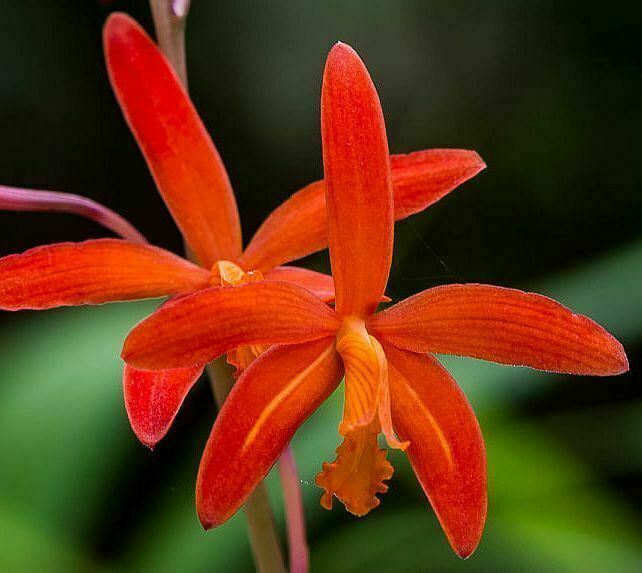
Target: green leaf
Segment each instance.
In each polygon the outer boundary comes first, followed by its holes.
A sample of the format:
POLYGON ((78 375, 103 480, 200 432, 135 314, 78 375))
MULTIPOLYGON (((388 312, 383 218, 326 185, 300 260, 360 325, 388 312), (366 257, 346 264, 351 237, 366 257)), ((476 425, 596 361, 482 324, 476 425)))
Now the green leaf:
POLYGON ((123 468, 128 446, 134 447, 122 401, 120 348, 125 335, 133 324, 153 308, 152 302, 94 308, 69 309, 18 317, 1 333, 0 348, 3 382, 0 388, 0 457, 3 461, 0 477, 0 502, 27 514, 33 514, 57 527, 63 527, 67 535, 82 537, 87 527, 105 505, 104 501, 123 468))
POLYGON ((40 571, 47 571, 48 573, 97 572, 103 571, 103 567, 83 554, 81 549, 69 540, 64 530, 56 530, 24 512, 12 512, 0 504, 0 530, 2 534, 0 550, 0 570, 7 572, 40 571))

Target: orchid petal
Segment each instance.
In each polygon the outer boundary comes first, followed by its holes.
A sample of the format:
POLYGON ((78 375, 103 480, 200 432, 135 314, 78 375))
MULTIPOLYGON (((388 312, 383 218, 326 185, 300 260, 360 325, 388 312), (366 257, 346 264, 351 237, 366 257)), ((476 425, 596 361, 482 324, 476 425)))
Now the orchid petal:
POLYGON ((110 230, 124 239, 135 243, 146 244, 146 239, 135 227, 120 215, 108 208, 88 198, 73 194, 49 191, 24 189, 5 186, 0 186, 0 210, 13 211, 53 212, 68 213, 82 216, 95 222, 110 230))
POLYGON ((496 286, 468 284, 442 286, 427 290, 405 300, 371 318, 368 323, 369 331, 383 342, 411 351, 462 355, 507 364, 524 366, 547 371, 589 375, 615 375, 628 370, 628 362, 622 345, 603 328, 587 317, 575 314, 560 304, 544 296, 496 286))
POLYGON ((209 272, 165 250, 147 245, 139 245, 116 239, 100 239, 77 243, 61 243, 33 248, 21 254, 10 255, 0 259, 0 310, 42 309, 158 297, 194 291, 208 286, 209 272))
POLYGON ((291 266, 281 266, 265 273, 264 278, 266 280, 287 282, 295 284, 312 292, 318 297, 325 302, 330 302, 334 300, 334 282, 332 276, 299 267, 291 266))
POLYGON ((346 44, 335 44, 328 57, 323 78, 321 105, 321 124, 328 219, 328 237, 332 270, 335 283, 337 312, 362 316, 373 313, 384 292, 389 274, 392 257, 394 209, 388 146, 383 115, 377 93, 366 68, 354 50, 346 44))
POLYGON ((104 29, 104 44, 107 67, 113 88, 123 112, 145 158, 159 190, 183 235, 200 262, 209 268, 218 260, 235 260, 241 254, 241 231, 236 203, 229 179, 221 159, 193 105, 172 68, 160 51, 137 23, 126 15, 119 13, 109 17, 104 29))
MULTIPOLYGON (((265 271, 282 264, 296 260, 327 247, 327 220, 324 181, 317 181, 298 191, 271 213, 255 234, 241 258, 242 267, 265 271)), ((428 149, 404 155, 390 155, 395 208, 394 212, 395 220, 401 220, 430 206, 485 168, 485 163, 475 151, 451 149, 428 149)))
POLYGON ((283 264, 299 259, 327 247, 327 217, 325 199, 325 185, 323 181, 316 181, 295 193, 270 214, 255 234, 238 262, 243 268, 260 270, 264 272, 283 264))
POLYGON ((132 429, 140 441, 151 449, 167 434, 187 394, 203 372, 203 367, 199 366, 177 369, 158 371, 148 371, 135 369, 129 365, 125 365, 123 377, 123 385, 126 410, 132 429))
POLYGON ((339 328, 336 313, 312 293, 295 285, 281 282, 262 281, 233 287, 211 288, 167 303, 131 331, 125 342, 122 357, 128 363, 138 368, 152 370, 184 367, 207 362, 239 346, 301 343, 331 336, 339 328))
POLYGON ((395 212, 395 219, 399 220, 422 211, 483 170, 486 166, 485 162, 475 151, 455 149, 428 149, 404 155, 392 155, 390 159, 394 190, 395 212))
POLYGON ((274 347, 257 359, 239 378, 217 417, 201 460, 196 489, 197 509, 200 520, 206 529, 218 526, 231 517, 265 476, 289 442, 297 428, 330 394, 340 382, 343 372, 342 364, 331 339, 324 339, 296 346, 274 347))
POLYGON ((452 377, 432 356, 414 354, 385 345, 385 352, 388 360, 393 424, 401 438, 410 442, 406 452, 414 470, 455 552, 462 558, 470 556, 479 543, 483 531, 487 509, 487 485, 485 448, 477 419, 465 396, 452 377))

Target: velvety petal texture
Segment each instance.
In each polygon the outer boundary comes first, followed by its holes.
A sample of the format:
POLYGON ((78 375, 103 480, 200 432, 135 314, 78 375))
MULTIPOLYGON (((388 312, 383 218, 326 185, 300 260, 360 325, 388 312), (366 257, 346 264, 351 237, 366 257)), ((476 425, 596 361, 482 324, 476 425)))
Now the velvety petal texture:
POLYGON ((264 272, 284 264, 304 257, 327 246, 327 218, 325 204, 325 186, 323 181, 317 181, 295 193, 271 213, 256 232, 239 261, 243 268, 260 270, 264 272))
POLYGON ((77 243, 62 243, 33 248, 21 254, 11 255, 0 259, 0 310, 45 309, 62 306, 90 304, 158 297, 198 290, 208 285, 209 272, 165 250, 147 245, 136 244, 116 239, 100 239, 77 243))
POLYGON ((378 413, 380 391, 383 375, 381 366, 372 342, 365 328, 360 328, 344 324, 337 338, 336 347, 342 359, 345 369, 345 396, 342 420, 339 426, 339 434, 344 435, 361 427, 367 426, 374 420, 378 413))
POLYGON ((332 276, 299 267, 289 266, 282 266, 266 272, 264 276, 265 280, 280 281, 295 284, 312 292, 326 303, 334 300, 334 282, 332 276))
POLYGON ((399 220, 422 211, 483 170, 486 166, 485 162, 475 151, 455 149, 430 149, 415 152, 405 155, 392 155, 390 159, 394 193, 395 220, 399 220))
POLYGON ((486 285, 468 284, 443 286, 427 290, 405 300, 371 318, 368 323, 369 331, 382 341, 411 351, 463 355, 506 364, 527 366, 537 369, 556 372, 590 375, 616 375, 628 370, 628 362, 622 345, 602 327, 587 317, 575 314, 562 305, 544 296, 511 289, 486 285))
POLYGON ((388 361, 393 423, 399 436, 411 443, 406 451, 413 468, 455 552, 462 558, 468 557, 477 547, 483 531, 487 510, 487 482, 485 449, 480 429, 473 411, 462 392, 448 372, 431 356, 412 353, 386 346, 385 350, 388 361))
MULTIPOLYGON (((325 199, 325 181, 317 181, 298 191, 271 213, 253 237, 241 259, 242 267, 249 269, 258 269, 263 271, 306 256, 327 246, 327 219, 325 199)), ((394 218, 399 220, 421 211, 434 203, 485 168, 485 163, 475 151, 451 149, 430 149, 403 155, 394 155, 390 157, 394 199, 394 218)))
POLYGON ((241 253, 241 229, 236 203, 227 173, 219 155, 187 94, 173 70, 160 51, 139 25, 128 16, 118 13, 109 17, 104 29, 104 46, 107 67, 113 88, 128 123, 146 160, 160 192, 182 233, 201 264, 209 268, 218 260, 235 260, 241 253))
POLYGON ((300 287, 282 282, 263 281, 232 287, 211 288, 166 304, 132 330, 125 342, 122 357, 128 363, 138 368, 153 370, 184 367, 206 363, 226 352, 244 345, 254 345, 305 342, 331 336, 339 326, 336 313, 312 293, 300 287))
POLYGON ((237 381, 217 418, 206 446, 199 470, 196 490, 197 510, 204 528, 217 527, 232 516, 267 473, 301 424, 330 394, 340 382, 343 372, 342 364, 330 338, 300 345, 272 348, 256 360, 237 381))
POLYGON ((151 449, 167 434, 183 402, 189 391, 199 378, 203 371, 203 367, 199 366, 177 369, 158 371, 148 371, 136 369, 126 364, 123 375, 123 385, 125 405, 130 424, 134 432, 140 441, 151 449))
POLYGON ((329 54, 324 72, 321 101, 321 125, 328 222, 328 235, 332 272, 335 283, 336 308, 339 314, 364 316, 374 312, 385 290, 392 258, 394 208, 387 139, 383 115, 376 90, 366 68, 354 50, 345 44, 336 44, 329 54))

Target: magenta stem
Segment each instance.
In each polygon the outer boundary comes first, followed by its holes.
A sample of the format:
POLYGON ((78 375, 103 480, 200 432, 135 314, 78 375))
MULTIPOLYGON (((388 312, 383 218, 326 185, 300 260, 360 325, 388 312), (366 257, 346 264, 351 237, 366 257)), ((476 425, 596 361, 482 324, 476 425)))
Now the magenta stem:
POLYGON ((190 0, 172 0, 172 10, 175 16, 179 18, 186 18, 189 11, 190 5, 190 0))
POLYGON ((281 455, 278 466, 284 497, 284 501, 288 538, 289 560, 289 573, 307 573, 309 568, 309 552, 306 537, 306 530, 304 516, 304 510, 301 489, 295 459, 291 448, 289 445, 281 455))
POLYGON ((9 187, 0 185, 0 210, 11 211, 29 211, 70 213, 87 218, 105 227, 124 239, 135 243, 146 244, 147 240, 132 224, 112 210, 90 199, 77 195, 67 193, 9 187))

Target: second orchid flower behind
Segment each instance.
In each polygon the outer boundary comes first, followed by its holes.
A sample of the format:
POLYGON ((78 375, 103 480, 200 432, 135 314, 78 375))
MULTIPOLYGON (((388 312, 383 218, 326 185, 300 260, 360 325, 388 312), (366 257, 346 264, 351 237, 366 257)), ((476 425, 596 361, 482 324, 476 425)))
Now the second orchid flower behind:
POLYGON ((477 420, 461 389, 431 353, 456 354, 550 371, 579 374, 616 375, 629 369, 622 345, 599 325, 545 297, 489 285, 450 285, 426 290, 381 312, 376 312, 387 282, 391 264, 395 213, 394 169, 390 162, 384 122, 377 93, 361 60, 350 47, 338 43, 329 54, 323 79, 321 116, 330 255, 337 308, 331 308, 310 292, 290 283, 264 282, 241 285, 233 289, 213 288, 168 303, 130 332, 123 350, 123 358, 134 367, 152 370, 183 367, 203 363, 242 345, 274 345, 243 372, 216 420, 201 462, 197 483, 197 509, 204 527, 217 527, 232 516, 267 473, 303 421, 333 392, 345 375, 344 413, 338 429, 343 441, 333 462, 324 464, 316 483, 324 489, 321 504, 329 509, 335 496, 355 515, 364 515, 380 503, 376 494, 385 492, 393 470, 376 438, 383 432, 389 447, 405 450, 455 552, 467 558, 479 544, 486 516, 487 498, 485 449, 477 420))
MULTIPOLYGON (((243 251, 237 204, 225 167, 199 116, 174 71, 155 44, 132 18, 120 12, 110 16, 104 28, 105 59, 111 83, 124 115, 138 143, 163 198, 198 264, 146 243, 145 238, 118 215, 80 196, 0 187, 0 209, 23 210, 56 210, 76 213, 94 219, 128 240, 104 239, 47 245, 0 259, 0 310, 43 309, 159 297, 181 296, 214 286, 228 287, 259 280, 292 282, 312 291, 326 301, 334 297, 332 278, 300 267, 282 265, 327 247, 324 182, 316 181, 295 194, 268 217, 243 251)), ((395 216, 399 220, 425 209, 486 167, 476 152, 464 150, 427 150, 391 158, 397 205, 395 216)), ((161 372, 125 367, 123 382, 127 412, 134 432, 143 443, 152 448, 166 435, 184 399, 203 371, 203 363, 161 372)), ((263 349, 256 344, 228 350, 228 360, 242 371, 263 349)))

